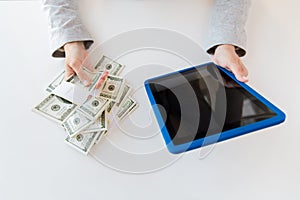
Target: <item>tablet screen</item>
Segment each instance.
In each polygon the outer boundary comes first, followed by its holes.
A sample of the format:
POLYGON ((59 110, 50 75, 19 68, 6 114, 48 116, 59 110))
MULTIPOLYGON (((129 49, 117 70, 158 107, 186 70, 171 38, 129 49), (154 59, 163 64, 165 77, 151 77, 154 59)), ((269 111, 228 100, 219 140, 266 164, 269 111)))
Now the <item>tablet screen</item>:
POLYGON ((224 72, 211 63, 207 65, 196 68, 192 68, 182 72, 177 72, 173 74, 150 80, 149 85, 161 115, 164 121, 167 130, 174 144, 178 145, 219 133, 227 130, 236 128, 250 124, 270 118, 277 114, 271 110, 255 97, 237 83, 224 72))

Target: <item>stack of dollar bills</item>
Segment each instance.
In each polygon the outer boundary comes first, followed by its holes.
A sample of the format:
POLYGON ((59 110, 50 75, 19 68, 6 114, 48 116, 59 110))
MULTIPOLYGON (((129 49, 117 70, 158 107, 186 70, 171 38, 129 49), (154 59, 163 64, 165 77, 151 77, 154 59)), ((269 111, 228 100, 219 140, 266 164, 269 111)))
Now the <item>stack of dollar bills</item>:
POLYGON ((136 101, 131 97, 132 87, 127 83, 125 79, 119 76, 120 73, 125 66, 118 63, 106 56, 103 56, 92 71, 85 68, 83 68, 91 81, 91 85, 85 88, 79 79, 76 75, 74 75, 64 82, 65 71, 62 71, 49 85, 46 90, 50 94, 32 109, 34 111, 51 120, 61 125, 65 130, 67 134, 65 142, 77 150, 87 155, 93 146, 99 142, 99 140, 109 132, 109 127, 108 115, 113 114, 114 119, 121 120, 126 117, 136 109, 138 105, 136 101), (101 85, 101 89, 97 95, 93 95, 95 86, 104 71, 108 71, 108 76, 104 83, 101 85), (65 93, 66 94, 59 92, 64 84, 78 89, 70 93, 73 99, 65 93), (88 94, 81 103, 75 99, 83 94, 88 94), (83 90, 78 90, 80 88, 83 90))

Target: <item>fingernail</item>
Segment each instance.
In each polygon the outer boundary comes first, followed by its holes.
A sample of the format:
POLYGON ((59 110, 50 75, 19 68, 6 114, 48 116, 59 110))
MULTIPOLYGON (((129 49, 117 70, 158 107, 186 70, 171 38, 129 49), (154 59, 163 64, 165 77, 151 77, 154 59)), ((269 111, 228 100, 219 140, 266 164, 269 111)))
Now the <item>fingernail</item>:
POLYGON ((248 77, 247 76, 243 76, 242 77, 244 80, 248 80, 248 77))
POLYGON ((89 85, 89 82, 86 80, 84 80, 83 83, 86 87, 87 86, 89 85))

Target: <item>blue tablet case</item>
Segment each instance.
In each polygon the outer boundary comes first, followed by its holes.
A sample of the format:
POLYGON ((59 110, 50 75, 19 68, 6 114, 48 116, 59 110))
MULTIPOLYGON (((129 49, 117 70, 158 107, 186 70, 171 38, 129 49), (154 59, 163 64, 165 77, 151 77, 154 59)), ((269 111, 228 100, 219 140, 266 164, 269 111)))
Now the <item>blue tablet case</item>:
POLYGON ((163 75, 153 78, 146 80, 144 83, 145 88, 159 126, 167 147, 170 152, 175 154, 195 149, 204 146, 230 139, 241 135, 278 124, 283 122, 285 119, 285 114, 278 108, 259 94, 246 84, 238 81, 232 73, 223 68, 212 63, 208 63, 192 67, 163 75), (150 87, 149 82, 165 77, 170 76, 176 73, 180 72, 184 72, 193 69, 203 67, 209 65, 213 65, 225 73, 238 84, 254 96, 276 114, 276 115, 270 118, 250 124, 222 132, 202 138, 194 140, 193 141, 177 145, 174 144, 167 129, 150 87))

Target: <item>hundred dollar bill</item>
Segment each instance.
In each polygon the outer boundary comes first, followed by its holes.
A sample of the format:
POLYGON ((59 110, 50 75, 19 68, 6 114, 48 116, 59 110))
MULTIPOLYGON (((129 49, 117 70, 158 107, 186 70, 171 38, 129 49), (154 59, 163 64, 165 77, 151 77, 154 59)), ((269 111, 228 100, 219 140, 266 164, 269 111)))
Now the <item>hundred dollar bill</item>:
POLYGON ((106 108, 107 113, 109 114, 116 103, 112 101, 111 100, 106 108))
POLYGON ((109 100, 108 99, 100 98, 95 98, 97 97, 90 96, 84 104, 79 107, 80 111, 81 111, 89 117, 89 118, 94 119, 98 118, 99 116, 100 114, 101 116, 102 111, 104 111, 109 102, 109 100))
POLYGON ((75 136, 83 130, 85 129, 93 123, 94 122, 78 110, 75 110, 62 124, 66 131, 70 137, 74 137, 75 136))
POLYGON ((96 65, 95 70, 98 71, 107 71, 112 75, 119 75, 122 70, 124 67, 124 65, 122 65, 114 61, 106 56, 103 56, 100 60, 96 65))
POLYGON ((67 118, 71 115, 71 113, 75 111, 76 107, 76 105, 67 100, 53 94, 50 94, 49 96, 44 99, 41 103, 34 107, 33 111, 34 111, 49 119, 54 121, 60 124, 67 118))
POLYGON ((55 88, 63 82, 65 75, 65 70, 63 70, 63 71, 58 74, 60 75, 57 75, 54 79, 48 86, 46 89, 46 91, 51 93, 55 88))
POLYGON ((95 142, 95 144, 99 144, 98 143, 101 139, 107 132, 107 130, 102 130, 104 131, 100 131, 98 136, 95 142))
POLYGON ((104 72, 91 72, 86 69, 85 71, 89 77, 91 81, 91 83, 89 87, 89 90, 90 92, 94 90, 95 87, 98 82, 99 79, 103 73, 104 72))
POLYGON ((127 97, 127 98, 124 102, 120 107, 117 113, 117 118, 118 116, 119 120, 122 120, 124 118, 136 109, 138 105, 136 101, 132 98, 131 97, 127 97))
MULTIPOLYGON (((86 68, 83 68, 84 73, 88 76, 91 82, 90 86, 86 89, 90 92, 92 92, 96 85, 99 79, 103 73, 104 72, 92 72, 86 68)), ((70 77, 67 81, 72 83, 78 86, 79 87, 85 87, 83 83, 81 81, 78 76, 74 75, 75 76, 70 77)))
POLYGON ((87 155, 90 150, 95 143, 100 134, 100 132, 94 132, 90 133, 82 134, 80 133, 78 134, 74 137, 67 136, 67 137, 65 140, 66 143, 80 152, 86 155, 87 155))
POLYGON ((107 130, 107 116, 106 116, 107 114, 105 110, 104 110, 100 116, 98 117, 96 121, 80 133, 86 133, 97 132, 105 130, 107 130))
POLYGON ((116 103, 116 106, 119 107, 120 105, 121 103, 122 105, 123 100, 125 100, 129 94, 131 90, 131 87, 127 84, 125 84, 123 88, 122 93, 121 92, 119 103, 116 103))
POLYGON ((118 103, 120 100, 121 95, 123 88, 124 79, 120 77, 116 76, 109 75, 105 83, 103 83, 103 88, 99 96, 103 98, 105 98, 115 102, 118 103))

